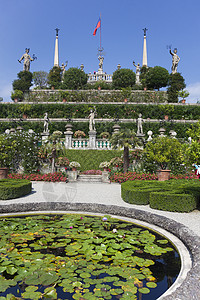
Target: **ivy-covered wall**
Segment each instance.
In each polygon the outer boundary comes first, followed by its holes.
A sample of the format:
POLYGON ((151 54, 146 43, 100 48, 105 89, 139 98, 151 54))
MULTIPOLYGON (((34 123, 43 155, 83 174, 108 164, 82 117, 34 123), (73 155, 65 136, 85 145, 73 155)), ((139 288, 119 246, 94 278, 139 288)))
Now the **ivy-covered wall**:
POLYGON ((166 91, 152 91, 134 90, 125 89, 121 90, 79 90, 75 91, 67 90, 33 90, 26 94, 24 101, 35 102, 60 102, 64 99, 68 102, 124 102, 124 99, 128 99, 129 102, 134 102, 139 103, 143 102, 150 103, 148 102, 158 103, 162 103, 168 100, 166 91))

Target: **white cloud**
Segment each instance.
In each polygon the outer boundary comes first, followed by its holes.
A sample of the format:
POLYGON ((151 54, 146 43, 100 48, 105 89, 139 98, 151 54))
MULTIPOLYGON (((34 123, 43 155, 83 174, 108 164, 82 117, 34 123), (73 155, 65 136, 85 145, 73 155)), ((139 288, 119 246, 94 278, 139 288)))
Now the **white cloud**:
POLYGON ((191 84, 187 86, 187 90, 188 90, 190 94, 188 98, 187 97, 187 102, 190 103, 197 103, 197 101, 200 101, 200 82, 196 82, 196 83, 191 84))
POLYGON ((12 86, 11 84, 7 84, 7 85, 0 86, 0 97, 2 97, 4 102, 8 102, 12 101, 10 97, 11 96, 12 86))

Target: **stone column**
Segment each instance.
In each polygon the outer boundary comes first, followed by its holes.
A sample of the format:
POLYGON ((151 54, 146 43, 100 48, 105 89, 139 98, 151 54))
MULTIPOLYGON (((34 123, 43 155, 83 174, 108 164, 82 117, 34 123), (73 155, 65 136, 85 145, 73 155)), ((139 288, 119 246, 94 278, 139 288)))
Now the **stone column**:
POLYGON ((72 125, 70 124, 68 124, 64 127, 66 127, 66 131, 64 132, 65 136, 65 142, 64 142, 66 150, 67 149, 71 149, 72 147, 72 134, 73 136, 72 125))
POLYGON ((95 130, 91 130, 90 132, 89 130, 89 147, 87 148, 92 149, 96 149, 96 131, 95 130))
POLYGON ((58 33, 59 29, 57 27, 56 30, 56 36, 55 47, 54 62, 54 66, 59 67, 59 61, 58 46, 58 33))
POLYGON ((41 132, 42 140, 42 144, 43 144, 47 141, 50 134, 49 132, 43 132, 42 134, 41 132))
POLYGON ((143 59, 142 66, 148 67, 147 66, 147 49, 146 38, 146 34, 147 28, 143 29, 144 31, 144 35, 143 50, 143 59))

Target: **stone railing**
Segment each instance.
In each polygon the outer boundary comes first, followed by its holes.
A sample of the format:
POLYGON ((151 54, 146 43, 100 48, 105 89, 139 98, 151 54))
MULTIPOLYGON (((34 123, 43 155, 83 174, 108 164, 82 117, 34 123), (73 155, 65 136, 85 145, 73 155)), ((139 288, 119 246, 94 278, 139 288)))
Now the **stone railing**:
MULTIPOLYGON (((71 148, 70 145, 68 142, 68 148, 75 149, 86 149, 90 148, 91 150, 90 143, 90 136, 89 139, 76 139, 72 138, 71 148)), ((91 149, 106 150, 110 150, 111 148, 111 143, 106 139, 95 139, 94 148, 91 149)), ((67 139, 67 134, 66 137, 67 139)))
POLYGON ((89 73, 88 76, 88 83, 94 83, 98 81, 103 81, 109 83, 113 82, 112 81, 112 74, 108 74, 104 73, 101 74, 97 73, 93 74, 89 73))

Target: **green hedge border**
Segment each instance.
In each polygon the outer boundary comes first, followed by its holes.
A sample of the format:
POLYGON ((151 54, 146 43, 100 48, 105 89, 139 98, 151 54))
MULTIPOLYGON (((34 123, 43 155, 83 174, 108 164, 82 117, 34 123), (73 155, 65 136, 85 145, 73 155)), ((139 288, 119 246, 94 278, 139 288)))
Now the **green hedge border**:
POLYGON ((180 120, 184 119, 189 120, 198 120, 200 115, 200 105, 189 105, 159 104, 145 104, 117 103, 90 103, 92 104, 84 103, 49 103, 43 104, 35 103, 37 104, 25 103, 0 103, 0 118, 20 118, 25 112, 29 118, 44 118, 45 111, 49 113, 48 114, 49 118, 84 118, 88 116, 91 108, 92 109, 96 107, 97 114, 97 118, 114 119, 112 118, 127 119, 137 119, 141 112, 144 119, 150 118, 151 119, 164 119, 166 114, 170 120, 180 120))
POLYGON ((200 198, 200 184, 199 180, 171 180, 163 182, 153 181, 141 181, 128 181, 121 184, 121 196, 124 201, 132 204, 141 205, 145 205, 150 204, 150 208, 161 210, 176 212, 188 212, 192 211, 197 208, 200 198))
POLYGON ((1 179, 0 182, 0 200, 6 200, 18 198, 26 195, 30 193, 32 189, 32 184, 30 181, 26 180, 7 179, 1 179))

